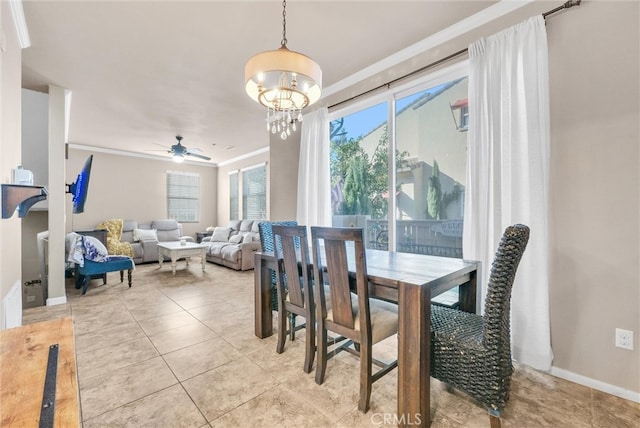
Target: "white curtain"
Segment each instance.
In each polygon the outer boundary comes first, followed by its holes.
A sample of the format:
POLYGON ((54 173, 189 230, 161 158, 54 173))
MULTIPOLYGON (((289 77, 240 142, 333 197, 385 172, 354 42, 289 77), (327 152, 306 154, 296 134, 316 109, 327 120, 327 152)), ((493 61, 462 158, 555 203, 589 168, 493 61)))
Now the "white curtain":
POLYGON ((550 342, 548 275, 548 204, 549 148, 550 143, 549 112, 548 59, 545 25, 543 16, 536 16, 490 37, 470 44, 468 166, 465 203, 463 248, 464 258, 482 261, 481 302, 483 307, 487 282, 496 248, 504 230, 510 224, 521 223, 530 226, 530 239, 518 270, 513 288, 511 320, 512 353, 515 360, 541 370, 549 370, 553 358, 550 342))
POLYGON ((298 171, 297 220, 298 224, 310 226, 331 226, 330 171, 329 153, 330 149, 328 109, 324 107, 304 115, 301 132, 301 144, 298 171))

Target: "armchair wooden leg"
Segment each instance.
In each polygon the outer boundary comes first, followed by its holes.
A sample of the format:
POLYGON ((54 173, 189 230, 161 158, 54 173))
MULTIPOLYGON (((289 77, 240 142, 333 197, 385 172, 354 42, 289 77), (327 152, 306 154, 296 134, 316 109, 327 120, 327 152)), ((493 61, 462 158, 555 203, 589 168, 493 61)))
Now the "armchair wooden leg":
POLYGON ((128 285, 130 289, 132 285, 132 269, 128 269, 128 285))
POLYGON ((124 272, 122 269, 120 272, 120 282, 122 283, 124 280, 124 272))

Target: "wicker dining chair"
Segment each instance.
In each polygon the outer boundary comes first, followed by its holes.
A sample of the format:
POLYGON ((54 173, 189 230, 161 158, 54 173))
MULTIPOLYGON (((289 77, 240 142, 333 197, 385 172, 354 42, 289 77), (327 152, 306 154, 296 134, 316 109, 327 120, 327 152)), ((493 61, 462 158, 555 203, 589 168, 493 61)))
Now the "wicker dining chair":
POLYGON ((363 230, 359 228, 345 228, 311 227, 315 287, 314 287, 316 310, 317 332, 317 348, 316 383, 323 384, 328 360, 343 350, 360 357, 360 396, 358 409, 364 413, 368 412, 371 393, 372 384, 397 366, 397 359, 387 364, 372 357, 372 345, 398 333, 398 306, 388 302, 369 298, 365 248, 363 240, 363 230), (348 266, 348 252, 352 252, 355 269, 356 295, 352 292, 350 286, 352 273, 348 266), (331 331, 341 336, 337 338, 329 338, 326 331, 331 331), (372 374, 372 363, 382 368, 372 374), (334 346, 328 353, 328 345, 338 343, 343 338, 347 339, 334 346), (326 293, 324 284, 328 284, 329 297, 326 293))
POLYGON ((486 298, 484 316, 469 313, 431 304, 431 376, 443 382, 449 387, 459 389, 473 398, 488 409, 491 428, 500 428, 500 415, 509 397, 510 382, 513 371, 511 355, 510 330, 510 303, 512 287, 518 265, 525 250, 529 237, 529 229, 526 225, 517 224, 506 228, 498 247, 491 269, 486 298))
POLYGON ((276 277, 276 283, 278 306, 278 339, 276 349, 277 353, 283 353, 288 331, 291 342, 295 339, 295 331, 304 327, 306 331, 304 372, 311 373, 316 350, 315 337, 315 313, 312 284, 312 266, 309 259, 309 249, 307 237, 306 226, 294 226, 272 225, 272 230, 275 241, 279 243, 275 249, 278 262, 278 271, 276 277), (305 325, 296 325, 295 315, 305 317, 305 325), (287 330, 287 319, 289 319, 289 330, 287 330))

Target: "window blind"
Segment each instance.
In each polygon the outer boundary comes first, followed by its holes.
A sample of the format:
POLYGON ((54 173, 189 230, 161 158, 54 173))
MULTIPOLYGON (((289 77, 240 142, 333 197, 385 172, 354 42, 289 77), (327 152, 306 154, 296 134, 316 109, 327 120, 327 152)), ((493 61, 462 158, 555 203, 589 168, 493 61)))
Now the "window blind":
POLYGON ((229 187, 230 203, 230 215, 229 219, 233 220, 241 218, 239 216, 239 175, 238 171, 229 173, 229 181, 230 189, 229 187))
POLYGON ((171 171, 167 171, 167 196, 168 218, 174 219, 180 222, 199 222, 199 216, 200 174, 171 171))
POLYGON ((266 218, 266 165, 262 165, 254 168, 243 170, 242 175, 243 200, 242 209, 244 219, 262 219, 266 218))

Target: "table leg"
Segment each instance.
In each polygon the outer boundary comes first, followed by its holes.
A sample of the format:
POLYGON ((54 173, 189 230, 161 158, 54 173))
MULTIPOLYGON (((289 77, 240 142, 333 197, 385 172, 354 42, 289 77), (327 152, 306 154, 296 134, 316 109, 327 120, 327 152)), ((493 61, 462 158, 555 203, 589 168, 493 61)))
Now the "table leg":
POLYGON ((460 310, 472 313, 479 313, 479 308, 476 307, 479 300, 477 297, 477 289, 478 269, 470 273, 470 277, 469 281, 459 286, 459 292, 460 310))
POLYGON ((273 325, 271 307, 270 271, 263 262, 261 255, 257 254, 254 257, 254 291, 255 335, 260 338, 265 338, 273 335, 273 325))
POLYGON ((174 275, 176 274, 177 258, 176 254, 171 256, 171 260, 172 274, 174 275))
POLYGON ((413 286, 402 284, 399 288, 399 322, 398 345, 398 390, 397 419, 399 427, 428 427, 430 423, 430 295, 428 287, 413 286))
POLYGON ((203 250, 201 255, 201 259, 202 271, 205 272, 206 262, 206 252, 207 251, 203 250))
POLYGON ((158 253, 158 258, 159 268, 162 268, 162 266, 164 259, 164 255, 163 253, 159 248, 158 253))

